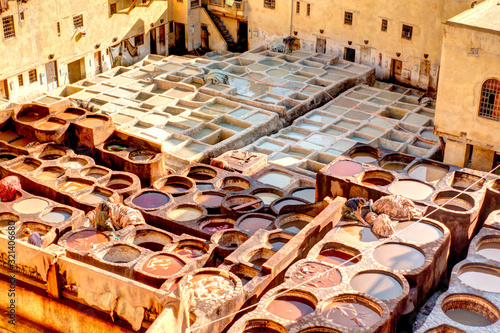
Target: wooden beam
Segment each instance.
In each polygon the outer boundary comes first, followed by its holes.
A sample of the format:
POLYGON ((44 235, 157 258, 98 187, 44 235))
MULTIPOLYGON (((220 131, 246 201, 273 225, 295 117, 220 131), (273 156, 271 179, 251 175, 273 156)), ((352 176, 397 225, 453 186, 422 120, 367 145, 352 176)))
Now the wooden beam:
POLYGON ((127 12, 127 15, 132 11, 135 6, 135 5, 137 1, 138 0, 134 0, 131 5, 127 12))

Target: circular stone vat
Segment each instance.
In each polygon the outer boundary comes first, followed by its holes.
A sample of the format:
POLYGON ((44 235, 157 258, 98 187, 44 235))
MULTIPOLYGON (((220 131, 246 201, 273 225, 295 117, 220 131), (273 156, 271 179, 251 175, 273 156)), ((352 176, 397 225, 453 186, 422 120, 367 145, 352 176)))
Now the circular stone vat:
POLYGON ((316 301, 314 297, 305 293, 301 292, 291 292, 281 296, 277 297, 272 300, 267 307, 266 310, 276 316, 286 320, 295 321, 309 314, 314 312, 316 307, 316 301))
POLYGON ((350 157, 355 161, 363 163, 375 163, 380 157, 380 153, 378 149, 372 147, 366 146, 361 146, 363 147, 358 147, 353 149, 349 154, 350 157))
POLYGON ((466 294, 453 294, 446 297, 442 302, 441 308, 447 317, 454 321, 467 326, 488 326, 498 321, 499 317, 499 312, 497 307, 484 298, 478 296, 466 294))
POLYGON ((82 176, 94 179, 99 179, 105 176, 109 173, 109 171, 103 168, 97 167, 91 167, 91 168, 84 170, 81 173, 82 176))
POLYGON ((292 281, 303 286, 314 288, 330 288, 336 286, 342 282, 342 276, 338 270, 331 270, 331 267, 319 263, 313 262, 304 262, 296 266, 290 277, 292 281), (320 277, 314 278, 319 275, 320 277))
POLYGON ((269 188, 262 188, 254 190, 250 194, 254 195, 262 200, 265 205, 269 205, 275 200, 280 198, 284 196, 286 194, 282 191, 277 189, 269 188))
POLYGON ((157 209, 162 206, 170 202, 170 198, 165 193, 154 191, 146 191, 136 196, 132 201, 132 203, 137 206, 144 209, 157 209))
POLYGON ((23 222, 20 226, 16 231, 16 239, 22 241, 27 241, 29 236, 25 233, 28 229, 33 232, 38 232, 41 237, 43 243, 43 239, 46 234, 50 231, 52 227, 48 225, 36 222, 23 222))
POLYGON ((486 291, 487 292, 500 293, 500 269, 484 265, 465 265, 459 270, 458 275, 459 280, 466 285, 467 285, 478 290, 486 291))
POLYGON ((195 182, 191 179, 187 177, 177 176, 168 176, 160 187, 159 189, 164 192, 168 193, 175 197, 176 196, 180 196, 185 194, 195 187, 195 182))
POLYGON ((283 232, 287 234, 294 235, 298 234, 307 224, 313 220, 313 217, 303 214, 290 213, 279 217, 275 221, 275 227, 278 229, 282 229, 282 233, 283 232))
POLYGON ((74 108, 67 108, 64 112, 57 115, 57 117, 64 119, 70 120, 78 118, 86 114, 85 110, 78 109, 74 108))
POLYGON ((368 171, 363 174, 362 181, 362 183, 369 186, 386 186, 390 184, 394 181, 394 176, 388 172, 376 171, 368 171))
POLYGON ((361 329, 369 327, 373 325, 379 321, 383 313, 382 309, 378 304, 367 298, 357 295, 344 294, 333 298, 331 302, 325 306, 321 312, 322 316, 332 321, 337 324, 350 329, 361 329))
POLYGON ((457 190, 461 191, 465 190, 468 192, 474 192, 479 190, 483 187, 485 180, 478 176, 458 171, 455 171, 451 182, 451 187, 457 190))
POLYGON ((20 219, 19 216, 11 213, 0 213, 0 228, 6 227, 10 225, 15 225, 19 220, 20 219))
POLYGON ((358 163, 350 161, 338 161, 328 167, 328 171, 332 174, 336 176, 345 177, 350 177, 360 173, 363 169, 363 167, 358 163))
POLYGON ((105 146, 105 149, 111 152, 117 152, 126 151, 130 149, 131 147, 128 143, 118 140, 112 140, 112 141, 105 143, 104 148, 105 146))
POLYGON ((406 168, 408 164, 410 164, 415 158, 410 156, 398 154, 391 154, 386 156, 380 160, 379 165, 382 169, 393 171, 400 171, 406 168))
POLYGON ((460 192, 454 191, 443 191, 437 193, 433 200, 436 205, 440 206, 445 209, 457 212, 465 212, 470 210, 475 206, 474 199, 469 195, 464 193, 460 194, 460 192))
POLYGON ((257 214, 246 214, 240 217, 235 224, 235 228, 239 229, 244 232, 248 233, 249 235, 253 235, 257 231, 261 229, 267 229, 274 224, 275 216, 264 214, 257 214))
POLYGON ((262 209, 264 205, 261 199, 255 196, 251 195, 232 195, 224 198, 221 203, 222 211, 224 215, 224 213, 234 217, 249 213, 253 213, 257 212, 262 209))
POLYGON ((42 163, 39 161, 35 159, 31 158, 25 158, 22 162, 12 165, 11 168, 13 170, 22 173, 28 173, 33 171, 40 167, 42 163))
POLYGON ((387 243, 379 246, 373 251, 373 257, 378 263, 386 267, 396 270, 411 270, 422 266, 425 262, 425 257, 423 253, 415 248, 407 245, 391 243, 387 243))
POLYGON ((478 242, 477 249, 477 253, 486 258, 500 262, 500 237, 490 236, 485 236, 478 242))
POLYGON ((59 223, 64 221, 70 218, 73 214, 71 210, 67 208, 58 207, 53 209, 48 213, 46 214, 41 216, 41 219, 46 222, 53 223, 59 223))
POLYGON ((172 238, 168 235, 158 231, 144 228, 146 229, 140 229, 136 231, 133 240, 133 244, 143 248, 145 248, 155 252, 163 250, 164 247, 172 242, 172 238))
POLYGON ((316 259, 325 262, 335 265, 341 265, 344 267, 350 266, 356 264, 361 258, 358 251, 354 249, 350 248, 338 243, 325 245, 316 259))
POLYGON ((63 149, 51 146, 49 146, 37 157, 40 159, 46 161, 54 160, 62 157, 66 156, 66 151, 63 149))
POLYGON ((436 183, 440 181, 449 171, 449 167, 442 165, 433 164, 427 163, 419 163, 412 166, 408 171, 408 175, 413 178, 419 180, 431 183, 436 183))
POLYGON ((285 173, 271 171, 261 176, 257 179, 259 182, 273 186, 275 186, 282 189, 289 185, 292 179, 292 176, 285 173))
POLYGON ((227 230, 229 231, 224 231, 220 238, 216 241, 218 245, 224 247, 228 248, 235 249, 241 245, 249 239, 248 235, 240 231, 236 230, 227 230))
POLYGON ((17 153, 6 151, 0 151, 0 162, 4 162, 9 161, 19 156, 17 153))
POLYGON ((398 234, 397 238, 398 237, 405 241, 421 243, 427 243, 432 242, 439 239, 443 236, 443 231, 438 227, 432 224, 423 221, 411 220, 397 223, 394 228, 398 234))
POLYGON ((127 175, 117 174, 112 174, 110 179, 106 185, 106 187, 111 189, 114 190, 121 190, 129 187, 134 184, 133 183, 133 178, 127 175))
POLYGON ((109 242, 109 237, 103 233, 98 231, 92 230, 83 230, 78 232, 74 233, 67 238, 66 241, 67 246, 73 249, 81 251, 88 251, 109 242))
POLYGON ((181 270, 185 266, 185 262, 181 260, 175 256, 170 254, 159 254, 152 257, 142 266, 142 270, 147 273, 158 276, 167 277, 175 274, 181 270))
POLYGON ((194 200, 197 204, 202 206, 208 209, 218 209, 220 210, 222 202, 226 195, 224 193, 213 191, 205 191, 195 196, 194 200))
POLYGON ((434 188, 431 186, 421 182, 412 180, 400 180, 396 181, 389 185, 388 189, 391 194, 398 194, 413 200, 423 200, 425 199, 434 192, 434 188))
POLYGON ((309 202, 304 199, 293 197, 284 197, 274 201, 270 206, 271 212, 275 214, 275 215, 279 215, 282 208, 286 206, 293 205, 298 205, 309 204, 309 202))
POLYGON ((278 251, 289 242, 290 239, 282 237, 278 234, 274 234, 276 235, 270 235, 267 242, 271 245, 273 251, 277 252, 278 251))
POLYGON ((131 160, 135 162, 147 162, 155 158, 157 154, 157 152, 150 150, 144 149, 141 149, 130 152, 128 158, 131 160))
POLYGON ((110 118, 106 116, 102 115, 88 115, 87 117, 77 122, 79 125, 90 128, 95 128, 105 124, 105 123, 110 122, 110 118))
POLYGON ((243 191, 249 188, 250 186, 250 182, 244 178, 235 176, 230 176, 232 177, 227 177, 222 180, 219 186, 220 189, 233 192, 243 191))
POLYGON ((193 290, 194 292, 195 298, 202 299, 221 299, 226 297, 233 291, 237 284, 230 277, 226 277, 222 275, 215 271, 203 271, 196 274, 186 281, 185 287, 193 290))
POLYGON ((196 241, 184 241, 179 244, 173 251, 174 253, 183 257, 192 259, 201 257, 207 253, 206 249, 203 243, 196 241))
POLYGON ((25 214, 31 214, 38 213, 42 211, 50 205, 47 201, 37 198, 29 198, 31 199, 26 199, 19 202, 13 205, 14 210, 20 213, 25 214))
POLYGON ((77 158, 70 158, 63 166, 64 168, 71 169, 79 169, 85 167, 88 163, 85 159, 77 158))
POLYGON ((186 176, 197 181, 203 181, 210 180, 216 177, 218 172, 214 169, 209 167, 201 166, 196 166, 190 168, 186 176))
POLYGON ((55 131, 59 129, 67 124, 67 121, 65 120, 52 117, 49 118, 36 123, 35 127, 41 130, 48 131, 55 131))
POLYGON ((63 175, 65 173, 65 169, 58 167, 46 167, 41 170, 41 171, 37 173, 35 177, 40 180, 45 181, 51 181, 56 179, 63 175))
POLYGON ((287 333, 288 331, 282 326, 272 321, 268 320, 262 320, 256 319, 258 320, 251 320, 246 323, 242 332, 243 333, 287 333))
POLYGON ((369 272, 358 274, 350 280, 350 284, 352 288, 358 291, 363 292, 378 299, 383 300, 392 299, 397 297, 403 293, 403 288, 400 282, 390 275, 385 273, 380 272, 369 272))
POLYGON ((378 239, 374 233, 372 232, 370 228, 353 225, 345 226, 337 228, 336 236, 337 240, 345 242, 349 244, 361 247, 365 247, 369 246, 378 241, 378 239))
POLYGON ((91 193, 87 194, 84 195, 78 198, 78 200, 86 204, 91 205, 95 205, 99 204, 104 201, 108 200, 108 198, 112 196, 113 192, 106 189, 96 188, 91 193))
POLYGON ((189 204, 181 204, 171 209, 167 212, 166 217, 173 221, 181 222, 192 221, 197 219, 201 217, 205 213, 204 209, 200 206, 189 204))
POLYGON ((63 192, 74 193, 79 192, 88 188, 93 185, 94 185, 92 181, 85 180, 83 179, 73 178, 69 178, 65 181, 64 181, 57 186, 58 190, 63 192))
POLYGON ((142 254, 139 250, 131 246, 123 244, 118 244, 102 250, 95 255, 104 261, 105 261, 117 264, 121 264, 128 263, 138 258, 142 254))
POLYGON ((196 184, 197 189, 201 191, 215 190, 214 189, 214 185, 210 183, 206 183, 198 182, 196 184))
POLYGON ((305 200, 310 203, 312 203, 316 202, 315 197, 316 192, 316 188, 312 186, 308 186, 310 187, 303 187, 297 188, 293 190, 290 192, 290 196, 298 198, 305 200))
POLYGON ((16 119, 21 122, 34 122, 42 119, 50 115, 48 108, 37 105, 27 105, 23 107, 22 107, 21 111, 17 114, 16 119))
POLYGON ((232 229, 234 226, 235 221, 231 219, 224 217, 210 217, 205 219, 204 219, 202 223, 200 225, 200 229, 205 232, 210 234, 214 234, 219 231, 223 230, 232 229))

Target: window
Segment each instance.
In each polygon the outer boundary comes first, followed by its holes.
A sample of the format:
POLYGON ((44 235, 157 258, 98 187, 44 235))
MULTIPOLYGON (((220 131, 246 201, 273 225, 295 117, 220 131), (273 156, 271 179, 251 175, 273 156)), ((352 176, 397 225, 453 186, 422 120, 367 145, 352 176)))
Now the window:
POLYGON ((403 23, 402 32, 402 38, 410 40, 412 39, 412 33, 413 27, 408 25, 404 25, 403 23))
POLYGON ((135 46, 143 45, 144 43, 144 35, 140 34, 142 35, 135 36, 134 40, 135 46))
POLYGON ((222 0, 210 0, 210 4, 213 5, 223 6, 222 5, 222 0))
POLYGON ((344 23, 344 24, 348 25, 352 25, 353 21, 353 13, 351 12, 345 12, 344 23))
POLYGON ((192 8, 196 8, 200 6, 199 1, 200 0, 191 0, 191 2, 190 7, 192 8))
POLYGON ((388 21, 386 19, 382 19, 381 27, 381 31, 386 32, 387 32, 388 21))
POLYGON ((111 4, 110 5, 110 15, 113 15, 117 13, 117 4, 115 3, 111 4))
POLYGON ((479 48, 471 48, 469 54, 469 55, 473 55, 477 56, 479 53, 479 48))
POLYGON ((296 6, 296 14, 300 14, 300 3, 301 2, 297 1, 296 6))
POLYGON ((174 31, 174 21, 170 21, 169 24, 169 29, 168 33, 173 33, 174 31))
POLYGON ((23 21, 25 20, 24 12, 20 12, 19 17, 20 15, 20 20, 23 21))
POLYGON ((13 16, 2 17, 3 28, 4 36, 5 39, 15 37, 15 33, 14 22, 13 16))
POLYGON ((479 116, 489 119, 494 120, 500 121, 500 80, 494 79, 489 79, 483 84, 482 88, 480 105, 479 112, 479 116))
POLYGON ((20 74, 18 76, 18 81, 19 87, 25 86, 24 85, 24 83, 23 76, 24 75, 20 74))
POLYGON ((267 8, 275 9, 275 0, 264 0, 264 7, 267 8))
POLYGON ((56 27, 58 35, 59 37, 61 34, 61 27, 60 22, 57 22, 56 25, 56 27))
POLYGON ((29 82, 32 83, 37 82, 37 70, 35 69, 30 71, 29 72, 29 82))
POLYGON ((83 14, 81 14, 73 17, 73 21, 75 29, 80 28, 82 28, 84 26, 83 21, 83 14))
POLYGON ((310 4, 307 4, 307 16, 310 16, 310 4))

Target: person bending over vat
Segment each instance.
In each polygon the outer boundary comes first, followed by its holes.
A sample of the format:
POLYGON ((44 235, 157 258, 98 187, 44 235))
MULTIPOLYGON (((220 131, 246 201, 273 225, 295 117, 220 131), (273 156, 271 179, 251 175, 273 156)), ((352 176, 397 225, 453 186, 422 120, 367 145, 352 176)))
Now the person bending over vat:
POLYGON ((16 195, 18 191, 22 189, 20 179, 16 176, 8 176, 0 180, 0 200, 5 202, 8 201, 12 201, 16 199, 16 195))
POLYGON ((84 226, 92 226, 99 230, 115 232, 116 230, 118 235, 124 235, 136 226, 141 225, 146 223, 141 213, 137 210, 119 203, 112 203, 108 201, 102 201, 95 210, 91 211, 87 214, 84 222, 84 226))
POLYGON ((24 232, 27 237, 28 235, 28 241, 27 239, 28 244, 30 244, 41 248, 42 247, 42 243, 40 234, 37 232, 33 232, 29 229, 27 227, 24 232))

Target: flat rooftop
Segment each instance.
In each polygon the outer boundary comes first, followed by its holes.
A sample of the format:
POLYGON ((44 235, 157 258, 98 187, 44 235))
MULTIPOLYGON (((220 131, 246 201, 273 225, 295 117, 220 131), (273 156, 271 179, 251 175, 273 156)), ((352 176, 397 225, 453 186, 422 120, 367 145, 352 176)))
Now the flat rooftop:
POLYGON ((483 2, 468 10, 448 20, 446 24, 456 25, 460 25, 488 30, 490 32, 500 34, 500 1, 496 0, 491 1, 487 1, 483 2))

